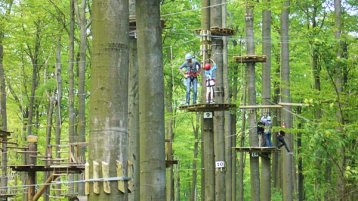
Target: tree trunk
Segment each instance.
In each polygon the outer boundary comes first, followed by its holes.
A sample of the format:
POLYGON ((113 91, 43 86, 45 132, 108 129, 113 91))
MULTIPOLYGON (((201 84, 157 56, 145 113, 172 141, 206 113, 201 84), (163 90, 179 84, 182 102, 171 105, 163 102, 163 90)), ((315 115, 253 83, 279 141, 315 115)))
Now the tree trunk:
MULTIPOLYGON (((173 146, 174 136, 174 121, 175 113, 173 109, 173 94, 174 90, 173 86, 174 82, 174 74, 172 62, 172 48, 170 47, 168 55, 168 59, 170 62, 170 66, 172 70, 170 74, 166 84, 167 90, 165 90, 165 104, 166 114, 168 115, 166 124, 166 146, 166 159, 170 161, 174 160, 174 155, 172 144, 173 146)), ((174 172, 173 165, 170 165, 170 166, 166 168, 167 173, 166 176, 167 176, 166 181, 166 200, 169 201, 174 201, 174 172)), ((194 160, 193 163, 196 163, 196 160, 194 160)), ((194 147, 194 151, 195 153, 195 149, 194 147)), ((195 131, 194 134, 195 136, 195 131)))
MULTIPOLYGON (((272 170, 273 186, 278 189, 282 190, 282 184, 281 163, 280 156, 279 152, 275 152, 273 153, 272 162, 272 170)), ((279 102, 280 96, 280 85, 279 81, 275 81, 273 84, 274 92, 273 98, 273 102, 277 104, 279 102)), ((277 118, 273 120, 273 125, 278 125, 279 119, 281 119, 280 115, 280 111, 276 110, 273 111, 273 116, 276 116, 277 118)), ((276 80, 279 80, 280 76, 280 66, 278 66, 275 70, 275 76, 276 80)), ((273 137, 272 141, 274 145, 277 145, 277 142, 276 137, 273 137)), ((275 62, 279 64, 280 60, 279 56, 275 57, 276 61, 275 62)))
MULTIPOLYGON (((55 153, 57 159, 61 158, 60 149, 61 139, 62 119, 61 109, 62 97, 62 78, 61 51, 61 35, 59 35, 58 43, 56 53, 56 73, 57 87, 56 108, 56 125, 55 134, 56 154, 55 153)), ((60 196, 61 192, 61 190, 57 190, 56 193, 57 196, 60 196)), ((61 189, 61 184, 57 184, 59 185, 56 185, 56 189, 61 189)))
MULTIPOLYGON (((297 138, 297 153, 299 157, 298 160, 298 201, 301 201, 305 200, 304 187, 304 182, 303 165, 303 160, 301 155, 302 151, 301 152, 302 144, 302 134, 303 133, 299 132, 297 138)), ((298 129, 303 129, 303 128, 301 121, 298 125, 298 129)), ((301 112, 300 108, 298 114, 302 113, 301 112)))
MULTIPOLYGON (((139 178, 140 174, 139 169, 139 116, 139 107, 138 84, 138 66, 137 43, 137 39, 134 37, 130 37, 129 42, 130 47, 129 58, 129 79, 128 88, 129 86, 128 95, 128 108, 129 112, 128 120, 129 154, 128 160, 132 161, 133 166, 132 173, 133 171, 132 180, 128 183, 132 193, 129 194, 129 201, 135 201, 139 200, 140 196, 139 187, 139 178)), ((130 16, 135 16, 135 0, 129 0, 129 10, 130 16)))
MULTIPOLYGON (((271 19, 270 0, 263 1, 264 4, 262 22, 263 23, 262 28, 262 41, 263 41, 262 45, 263 55, 266 55, 267 59, 265 63, 263 63, 262 70, 262 105, 271 105, 271 19)), ((271 201, 271 157, 261 157, 262 166, 261 175, 262 180, 261 187, 261 201, 271 201)))
MULTIPOLYGON (((46 155, 47 159, 50 159, 51 154, 51 139, 53 116, 54 105, 55 99, 52 95, 48 97, 47 119, 46 124, 46 155)), ((44 199, 45 201, 49 201, 50 189, 51 188, 46 188, 44 195, 44 199)), ((45 177, 44 180, 45 182, 50 175, 49 173, 45 173, 45 177)), ((46 165, 51 165, 49 160, 46 163, 46 165)), ((50 95, 50 92, 47 94, 50 95)))
MULTIPOLYGON (((69 143, 72 143, 77 141, 77 139, 75 139, 75 122, 74 101, 74 54, 74 34, 75 26, 74 28, 75 18, 74 0, 70 0, 70 20, 69 41, 69 65, 68 69, 69 81, 69 86, 68 105, 69 125, 68 135, 69 139, 69 143)), ((69 194, 74 195, 75 193, 75 188, 73 183, 69 183, 69 194)), ((70 181, 74 181, 74 175, 70 173, 69 179, 70 181)), ((70 146, 69 148, 73 151, 74 151, 70 146)))
MULTIPOLYGON (((248 1, 246 7, 245 25, 246 29, 247 53, 249 55, 255 55, 254 35, 253 18, 254 5, 255 1, 248 1)), ((250 167, 251 189, 251 200, 256 201, 260 201, 260 189, 259 166, 259 158, 250 156, 250 167)), ((255 63, 248 63, 246 68, 248 79, 248 105, 256 105, 256 98, 255 75, 255 63)), ((249 142, 251 147, 258 147, 258 141, 256 125, 256 112, 249 112, 249 142)))
MULTIPOLYGON (((93 3, 93 48, 91 76, 90 125, 89 152, 90 175, 98 174, 99 177, 104 177, 114 178, 121 174, 127 177, 128 143, 128 72, 129 66, 128 61, 129 35, 128 37, 129 25, 128 0, 95 0, 93 3), (93 167, 99 165, 99 171, 95 173, 93 167)), ((91 188, 89 196, 89 201, 102 200, 114 201, 121 200, 128 200, 128 186, 127 181, 120 181, 99 182, 100 188, 96 191, 91 188), (118 184, 123 184, 123 189, 118 190, 118 184), (107 185, 108 189, 103 189, 102 185, 107 185)), ((93 183, 92 187, 96 187, 93 183)))
MULTIPOLYGON (((343 66, 342 62, 340 60, 343 56, 343 41, 341 37, 342 31, 342 4, 341 0, 334 0, 335 16, 335 37, 337 42, 336 51, 336 57, 337 59, 335 69, 334 82, 336 90, 337 100, 337 105, 336 118, 339 125, 337 126, 336 130, 340 137, 342 142, 345 142, 343 131, 344 122, 343 119, 343 114, 340 96, 343 91, 343 74, 342 70, 343 66)), ((346 169, 345 147, 342 145, 338 151, 338 155, 340 170, 338 169, 337 181, 336 185, 338 200, 346 200, 348 199, 346 191, 346 183, 345 178, 344 171, 340 171, 346 169)))
MULTIPOLYGON (((237 156, 236 151, 233 151, 232 154, 231 158, 232 162, 232 174, 231 174, 233 178, 231 179, 232 183, 231 185, 232 187, 232 199, 230 200, 234 201, 238 199, 236 199, 237 193, 237 178, 236 174, 237 170, 237 156)), ((233 103, 237 103, 238 89, 238 70, 237 66, 233 66, 233 71, 232 75, 231 80, 233 80, 231 89, 232 93, 231 92, 232 98, 231 96, 232 100, 233 103)), ((232 143, 232 147, 236 147, 237 131, 236 126, 237 116, 236 112, 230 113, 231 117, 231 123, 232 143)))
MULTIPOLYGON (((203 200, 215 200, 215 188, 214 183, 215 179, 211 176, 215 174, 214 165, 214 154, 213 140, 212 136, 213 132, 212 130, 213 124, 209 125, 212 121, 202 118, 201 137, 202 141, 201 146, 202 155, 201 153, 201 167, 202 165, 201 174, 201 196, 203 200), (203 129, 207 127, 209 129, 203 129)), ((201 14, 201 30, 210 30, 210 0, 201 0, 202 7, 201 14)), ((209 50, 205 50, 203 53, 203 64, 208 60, 210 56, 209 54, 209 50)), ((203 87, 202 90, 202 102, 206 101, 205 95, 206 93, 206 87, 203 87)), ((201 45, 206 46, 210 41, 203 40, 201 45)), ((202 81, 202 86, 205 86, 205 80, 202 81)), ((204 70, 202 74, 204 76, 204 70)))
MULTIPOLYGON (((169 116, 164 119, 167 119, 166 124, 166 159, 170 161, 174 160, 173 144, 174 138, 174 124, 175 112, 173 108, 174 76, 173 66, 172 61, 173 57, 172 52, 172 47, 170 47, 169 50, 168 55, 167 53, 171 69, 171 73, 169 75, 169 79, 167 79, 165 94, 165 104, 166 114, 169 116)), ((174 201, 174 196, 175 198, 174 191, 175 191, 174 186, 174 169, 173 165, 170 165, 170 166, 166 168, 166 177, 167 175, 166 182, 166 200, 169 201, 174 201)), ((194 134, 195 136, 195 129, 193 124, 194 134)), ((196 163, 196 160, 194 160, 193 163, 196 163)), ((195 152, 195 147, 194 149, 194 154, 195 152)))
MULTIPOLYGON (((233 197, 232 198, 234 190, 233 181, 235 177, 233 173, 232 164, 236 161, 232 151, 233 143, 235 139, 235 133, 232 132, 231 113, 230 111, 224 111, 224 131, 225 149, 226 169, 225 176, 226 196, 225 200, 232 201, 233 197)), ((231 103, 230 99, 231 95, 229 84, 228 55, 228 38, 223 36, 223 79, 224 99, 223 103, 227 104, 231 103)), ((226 21, 227 11, 226 0, 222 0, 223 5, 222 6, 222 27, 227 28, 226 21)))
POLYGON ((164 124, 164 87, 163 74, 162 51, 161 25, 160 18, 160 0, 149 1, 143 0, 137 0, 136 5, 137 28, 138 34, 138 45, 139 85, 139 91, 140 131, 140 200, 157 201, 163 201, 166 199, 165 192, 165 133, 164 124))
MULTIPOLYGON (((240 152, 239 160, 238 175, 238 181, 237 188, 238 186, 237 200, 242 201, 244 200, 244 180, 245 160, 245 154, 244 152, 240 152)), ((240 143, 240 147, 244 147, 245 143, 246 125, 246 110, 243 110, 241 116, 241 128, 240 143)), ((242 70, 241 74, 244 79, 242 80, 243 84, 243 91, 241 101, 245 106, 247 103, 247 90, 248 82, 247 84, 248 78, 246 73, 246 69, 242 70)))
MULTIPOLYGON (((212 59, 216 62, 217 66, 216 75, 214 94, 215 94, 215 103, 222 104, 224 103, 224 96, 223 73, 223 41, 221 37, 212 38, 212 59)), ((215 111, 213 116, 214 120, 214 145, 215 161, 222 161, 226 162, 225 157, 225 146, 224 123, 224 111, 215 111)), ((218 200, 224 201, 226 196, 226 188, 222 187, 226 185, 225 180, 225 171, 222 169, 217 169, 215 172, 215 199, 218 200)), ((222 27, 222 9, 221 5, 211 7, 210 20, 210 26, 213 27, 213 26, 222 27)), ((211 5, 217 5, 222 3, 221 0, 211 0, 211 5)), ((227 164, 224 165, 227 167, 227 164)))
MULTIPOLYGON (((290 77, 289 54, 289 12, 290 0, 285 0, 283 3, 283 8, 281 14, 281 101, 287 103, 291 103, 290 92, 290 77)), ((293 163, 293 154, 288 154, 285 149, 282 149, 281 153, 283 153, 282 157, 283 167, 283 199, 286 201, 292 201, 294 193, 294 182, 295 184, 293 173, 294 168, 293 163)), ((291 106, 284 106, 281 112, 282 117, 282 121, 286 123, 287 128, 292 128, 292 123, 291 106)), ((293 151, 293 136, 288 133, 285 137, 291 152, 293 151)))
MULTIPOLYGON (((78 21, 80 28, 80 48, 79 52, 80 56, 79 60, 78 89, 78 131, 77 135, 78 137, 77 141, 82 142, 86 142, 86 118, 85 114, 86 100, 86 85, 85 81, 86 65, 87 38, 87 27, 86 10, 87 0, 82 0, 80 9, 79 10, 77 0, 74 0, 75 10, 77 10, 78 21)), ((85 155, 86 147, 84 146, 79 149, 79 156, 84 162, 86 157, 85 155)), ((84 184, 79 182, 78 187, 78 195, 84 195, 84 184)), ((83 178, 83 174, 81 174, 80 178, 83 178)))
MULTIPOLYGON (((192 167, 192 181, 191 194, 190 201, 196 201, 197 189, 197 165, 199 149, 199 129, 200 113, 197 113, 196 116, 196 124, 192 123, 192 127, 193 127, 195 141, 194 144, 194 157, 192 167)), ((194 122, 193 120, 192 122, 194 122)))
MULTIPOLYGON (((1 130, 6 131, 7 131, 7 119, 6 100, 6 94, 5 77, 5 73, 3 63, 3 35, 0 29, 0 119, 1 127, 0 125, 1 130)), ((8 181, 7 172, 7 136, 3 136, 5 137, 2 140, 1 149, 2 147, 1 154, 1 187, 3 188, 1 191, 6 194, 8 189, 7 188, 8 181)), ((7 198, 2 198, 2 200, 7 200, 7 198)))

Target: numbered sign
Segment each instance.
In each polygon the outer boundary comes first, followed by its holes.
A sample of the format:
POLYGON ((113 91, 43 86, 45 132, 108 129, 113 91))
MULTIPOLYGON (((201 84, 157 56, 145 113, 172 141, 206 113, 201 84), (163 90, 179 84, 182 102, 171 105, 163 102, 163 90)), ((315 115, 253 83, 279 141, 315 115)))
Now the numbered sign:
POLYGON ((213 116, 212 112, 206 112, 202 113, 204 114, 204 119, 211 119, 213 116))
POLYGON ((216 168, 224 168, 225 166, 225 162, 223 161, 216 161, 215 164, 216 168))
POLYGON ((252 152, 251 155, 251 157, 259 157, 259 156, 258 152, 252 152))

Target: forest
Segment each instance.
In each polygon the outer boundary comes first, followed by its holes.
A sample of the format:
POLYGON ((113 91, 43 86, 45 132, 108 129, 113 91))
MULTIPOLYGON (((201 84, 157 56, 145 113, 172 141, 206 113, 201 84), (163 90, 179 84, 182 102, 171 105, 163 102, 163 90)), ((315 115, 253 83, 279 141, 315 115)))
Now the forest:
POLYGON ((358 2, 354 0, 242 0, 0 0, 0 145, 1 149, 0 174, 0 199, 29 201, 44 200, 199 201, 304 201, 358 201, 358 60, 358 2), (192 67, 197 70, 192 75, 192 67))

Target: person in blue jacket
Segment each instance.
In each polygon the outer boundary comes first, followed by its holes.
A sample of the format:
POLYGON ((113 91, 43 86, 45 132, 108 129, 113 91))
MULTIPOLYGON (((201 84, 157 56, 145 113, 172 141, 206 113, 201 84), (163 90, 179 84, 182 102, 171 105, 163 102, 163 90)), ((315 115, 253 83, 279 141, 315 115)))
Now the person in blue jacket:
POLYGON ((271 135, 272 123, 271 116, 268 114, 266 114, 262 116, 260 121, 264 124, 264 133, 265 143, 266 147, 272 147, 271 135))
POLYGON ((181 72, 185 78, 186 88, 186 105, 189 105, 190 103, 190 91, 192 85, 193 87, 193 104, 196 104, 197 96, 197 90, 198 78, 197 78, 200 74, 201 65, 200 64, 197 60, 193 59, 193 56, 189 53, 188 52, 185 56, 185 60, 186 60, 179 68, 181 72))

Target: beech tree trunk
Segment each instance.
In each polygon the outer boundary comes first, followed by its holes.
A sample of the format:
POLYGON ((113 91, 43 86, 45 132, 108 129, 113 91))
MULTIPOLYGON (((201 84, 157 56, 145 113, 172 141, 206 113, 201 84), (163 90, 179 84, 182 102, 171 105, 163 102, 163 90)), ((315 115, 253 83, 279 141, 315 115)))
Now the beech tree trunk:
MULTIPOLYGON (((69 128, 68 132, 69 142, 70 143, 76 142, 79 139, 75 139, 75 121, 76 115, 74 111, 74 58, 74 45, 75 15, 74 0, 70 0, 70 20, 69 41, 69 65, 68 69, 69 81, 69 87, 68 102, 69 128)), ((72 182, 69 185, 69 194, 74 195, 75 193, 75 186, 72 182)), ((70 182, 75 180, 74 175, 75 174, 70 174, 69 178, 70 182)), ((72 151, 74 151, 73 148, 72 151)))
MULTIPOLYGON (((132 179, 129 184, 131 191, 129 195, 129 201, 136 201, 140 199, 139 182, 139 178, 140 174, 139 169, 139 116, 139 97, 138 90, 139 84, 138 73, 139 69, 138 65, 137 44, 137 40, 134 36, 129 39, 130 50, 129 55, 129 63, 128 98, 128 111, 129 109, 128 118, 129 150, 129 154, 128 159, 132 162, 133 166, 132 173, 133 171, 132 179)), ((130 17, 135 17, 135 0, 129 0, 129 13, 130 17)))
POLYGON ((194 155, 193 153, 194 158, 192 166, 192 183, 191 192, 190 201, 196 201, 197 195, 197 165, 199 149, 199 129, 200 113, 197 113, 196 116, 196 121, 195 125, 193 120, 192 123, 192 124, 194 135, 195 140, 194 145, 194 155))
MULTIPOLYGON (((342 4, 341 0, 334 0, 335 18, 335 37, 337 42, 336 45, 336 63, 334 77, 334 81, 337 99, 337 105, 336 118, 339 125, 336 127, 337 133, 340 137, 342 142, 345 142, 345 137, 343 131, 344 124, 342 107, 341 103, 340 96, 343 91, 343 65, 340 60, 343 56, 343 40, 341 36, 342 34, 342 4)), ((336 168, 338 173, 337 177, 336 186, 337 196, 340 201, 348 200, 348 194, 346 191, 346 183, 345 178, 344 171, 340 171, 346 169, 345 148, 343 144, 338 151, 338 157, 339 163, 340 168, 336 168)))
MULTIPOLYGON (((7 131, 7 119, 6 100, 6 94, 5 77, 5 73, 3 63, 3 34, 0 29, 0 117, 0 121, 1 125, 0 126, 1 130, 6 131, 7 131)), ((8 181, 7 174, 7 136, 6 136, 2 139, 1 150, 1 188, 2 186, 1 192, 6 194, 8 181)), ((7 200, 7 198, 2 198, 2 200, 7 200)))
MULTIPOLYGON (((249 55, 255 55, 254 35, 253 18, 254 18, 253 14, 255 1, 248 1, 246 7, 245 25, 246 29, 247 53, 249 55)), ((260 201, 260 185, 259 162, 259 158, 250 156, 250 170, 251 192, 251 201, 260 201)), ((255 63, 247 63, 246 71, 246 75, 248 78, 248 105, 256 105, 256 98, 255 75, 255 63)), ((249 114, 249 143, 251 147, 258 147, 258 141, 256 125, 256 112, 251 111, 249 114)))
POLYGON ((164 112, 164 90, 162 48, 161 26, 160 17, 160 0, 154 0, 150 1, 144 0, 136 0, 136 9, 138 40, 139 90, 140 133, 140 200, 155 201, 164 201, 166 198, 165 193, 165 145, 164 112))
MULTIPOLYGON (((290 0, 286 0, 283 2, 283 6, 281 14, 281 77, 281 101, 285 103, 291 103, 290 90, 290 76, 289 53, 289 12, 290 0)), ((294 171, 293 160, 293 154, 288 154, 285 149, 281 149, 283 166, 282 176, 283 180, 283 199, 286 201, 292 201, 294 198, 294 187, 295 179, 293 169, 294 171)), ((292 116, 290 112, 292 108, 289 106, 284 106, 281 112, 282 121, 285 122, 287 128, 292 128, 292 116)), ((293 151, 293 136, 288 132, 285 137, 286 142, 287 142, 291 152, 293 151)))
MULTIPOLYGON (((263 63, 262 70, 262 105, 271 105, 271 14, 270 5, 271 1, 269 0, 264 1, 264 5, 262 21, 263 25, 262 26, 262 35, 263 47, 262 45, 263 55, 267 55, 267 59, 265 63, 263 63)), ((261 157, 262 168, 261 173, 262 182, 261 183, 261 201, 271 201, 271 156, 269 157, 261 157)))
MULTIPOLYGON (((77 0, 72 0, 74 1, 75 11, 78 18, 78 22, 80 29, 80 40, 79 59, 78 72, 79 70, 78 77, 78 105, 77 134, 78 138, 77 141, 82 142, 86 142, 86 117, 85 113, 86 101, 86 85, 85 81, 86 81, 85 75, 86 71, 86 62, 87 40, 87 21, 86 16, 87 0, 82 0, 80 8, 78 4, 77 0)), ((86 155, 85 157, 86 147, 80 147, 79 153, 79 157, 85 162, 86 155)), ((84 195, 84 184, 79 182, 78 187, 78 191, 79 195, 84 195)), ((79 177, 84 178, 82 173, 79 177)))
MULTIPOLYGON (((224 103, 224 96, 223 73, 223 41, 221 37, 212 38, 212 59, 216 62, 217 66, 214 92, 215 96, 215 103, 222 104, 224 103)), ((225 155, 225 145, 224 122, 224 111, 215 111, 213 116, 214 120, 214 145, 215 161, 224 161, 226 164, 225 155)), ((216 169, 215 174, 215 199, 224 201, 226 197, 226 188, 222 187, 226 185, 225 180, 225 169, 216 169)), ((210 4, 215 6, 211 7, 210 11, 210 26, 213 27, 213 26, 222 27, 222 9, 221 0, 211 0, 210 4)), ((224 165, 227 167, 227 164, 224 165)))
MULTIPOLYGON (((128 72, 129 66, 128 62, 129 54, 129 25, 128 0, 93 0, 93 49, 91 75, 90 126, 89 147, 89 155, 90 175, 98 174, 100 178, 110 178, 119 177, 118 173, 127 176, 128 147, 128 72), (94 168, 97 162, 99 168, 98 172, 94 172, 94 168), (107 167, 108 173, 103 167, 107 167)), ((123 201, 128 200, 128 188, 127 181, 120 181, 109 181, 110 193, 106 193, 103 188, 104 182, 99 182, 99 189, 97 193, 94 189, 92 184, 89 196, 90 201, 102 200, 115 201, 123 201), (123 191, 118 190, 118 183, 123 183, 124 186, 123 191)))
MULTIPOLYGON (((202 124, 201 129, 202 137, 201 135, 202 141, 202 148, 201 146, 202 154, 202 160, 201 183, 201 190, 202 188, 201 196, 203 200, 210 201, 215 201, 215 178, 212 176, 215 175, 215 170, 214 166, 215 162, 214 157, 214 149, 213 126, 213 119, 204 119, 202 116, 202 124)), ((201 30, 210 30, 210 0, 202 0, 201 21, 201 30)), ((207 51, 203 51, 203 62, 207 61, 210 57, 207 51)), ((202 87, 202 102, 206 101, 205 95, 206 93, 206 87, 202 87)), ((205 86, 205 80, 203 80, 202 85, 205 86)), ((205 44, 209 43, 205 40, 205 44)), ((204 75, 204 73, 201 74, 204 75)))

